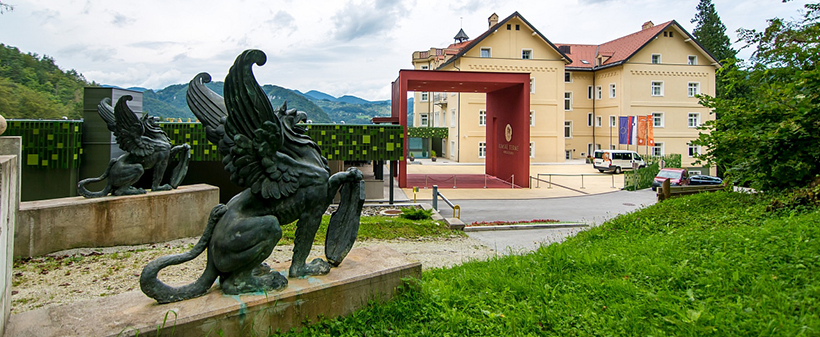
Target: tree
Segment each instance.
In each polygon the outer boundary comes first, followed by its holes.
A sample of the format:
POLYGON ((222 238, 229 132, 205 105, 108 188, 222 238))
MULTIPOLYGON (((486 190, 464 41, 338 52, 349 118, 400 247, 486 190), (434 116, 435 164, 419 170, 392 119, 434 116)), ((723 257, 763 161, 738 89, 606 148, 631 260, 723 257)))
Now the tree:
POLYGON ((705 123, 704 128, 711 132, 702 134, 693 144, 705 146, 709 150, 698 158, 727 168, 727 174, 744 184, 763 190, 780 190, 801 187, 809 182, 820 173, 820 73, 817 67, 820 58, 820 4, 808 4, 802 18, 794 21, 788 21, 778 18, 771 19, 765 31, 740 30, 740 37, 748 46, 757 47, 748 65, 734 62, 730 63, 722 74, 729 89, 735 86, 747 86, 750 94, 737 97, 727 98, 703 96, 700 103, 711 108, 719 115, 720 119, 705 123))
MULTIPOLYGON (((722 22, 711 0, 700 0, 696 8, 697 12, 691 22, 696 24, 693 34, 697 41, 725 67, 733 63, 729 61, 736 59, 737 52, 731 46, 730 40, 726 33, 726 27, 722 22)), ((717 97, 723 97, 728 93, 725 82, 719 73, 716 80, 716 93, 717 97)))
POLYGON ((14 7, 11 5, 7 4, 3 2, 0 2, 0 14, 2 14, 7 11, 13 11, 14 7))

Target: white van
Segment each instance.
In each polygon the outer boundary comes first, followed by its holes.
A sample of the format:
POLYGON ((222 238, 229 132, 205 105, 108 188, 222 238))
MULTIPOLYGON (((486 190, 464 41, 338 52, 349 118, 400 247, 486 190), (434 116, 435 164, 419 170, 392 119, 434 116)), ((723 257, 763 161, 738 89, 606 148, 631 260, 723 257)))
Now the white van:
POLYGON ((611 171, 617 174, 622 172, 624 170, 631 170, 636 163, 638 168, 646 167, 646 164, 637 152, 625 150, 596 150, 594 153, 593 166, 600 172, 611 171))

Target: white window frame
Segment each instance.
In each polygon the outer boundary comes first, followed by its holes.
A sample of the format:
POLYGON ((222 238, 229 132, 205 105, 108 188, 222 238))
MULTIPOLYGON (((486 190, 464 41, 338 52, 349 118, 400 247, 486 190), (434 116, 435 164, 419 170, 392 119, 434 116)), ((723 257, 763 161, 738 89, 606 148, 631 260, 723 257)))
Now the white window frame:
MULTIPOLYGON (((445 111, 441 111, 441 118, 439 126, 438 124, 437 126, 443 127, 447 125, 447 112, 445 111)), ((440 113, 437 113, 437 117, 438 115, 440 113)))
POLYGON ((564 137, 567 138, 572 138, 572 127, 573 122, 571 121, 565 121, 564 126, 564 137))
POLYGON ((698 59, 697 55, 688 55, 688 59, 687 64, 690 65, 698 65, 698 59))
POLYGON ((617 119, 615 115, 610 115, 609 117, 610 125, 608 126, 613 127, 617 127, 617 119))
POLYGON ((571 156, 572 151, 570 150, 565 150, 565 160, 571 160, 572 158, 572 154, 571 156))
POLYGON ((594 96, 594 90, 592 85, 589 85, 587 95, 589 100, 592 100, 594 96))
POLYGON ((664 112, 652 112, 653 124, 653 128, 663 128, 664 126, 664 112))
POLYGON ((425 102, 429 101, 429 92, 421 92, 420 99, 421 102, 425 102))
POLYGON ((573 110, 572 93, 573 92, 565 92, 564 95, 564 110, 567 111, 571 111, 573 110))
POLYGON ((700 82, 688 82, 687 89, 688 97, 695 97, 695 96, 700 94, 700 82))
POLYGON ((456 145, 455 147, 455 140, 451 140, 450 143, 450 156, 453 157, 454 157, 456 145))
POLYGON ((592 156, 594 154, 594 150, 593 145, 592 143, 588 143, 587 146, 587 155, 592 156))
POLYGON ((520 59, 530 60, 534 59, 533 55, 533 51, 532 49, 524 48, 521 52, 522 58, 520 59))
POLYGON ((595 116, 595 121, 596 127, 602 127, 602 116, 595 116))
POLYGON ((479 142, 478 145, 478 157, 481 158, 486 158, 486 142, 479 142))
POLYGON ((615 150, 616 148, 617 147, 613 144, 611 144, 610 147, 611 150, 615 150))
POLYGON ((567 83, 572 83, 573 81, 572 77, 572 73, 567 71, 565 71, 564 78, 564 82, 567 83))
POLYGON ((650 92, 652 97, 663 97, 664 95, 664 81, 651 81, 650 92), (658 84, 659 91, 659 95, 655 93, 656 84, 658 84))
POLYGON ((534 117, 534 112, 532 109, 529 113, 529 125, 531 126, 535 126, 534 117))
POLYGON ((688 112, 687 124, 689 128, 696 128, 700 126, 700 113, 696 112, 690 112, 689 114, 688 112))
POLYGON ((480 50, 480 58, 491 58, 492 56, 492 48, 488 47, 481 47, 480 50), (486 51, 486 57, 484 53, 484 52, 486 51))
POLYGON ((421 65, 420 69, 423 70, 429 70, 429 66, 427 65, 421 65))
POLYGON ((611 83, 610 85, 609 83, 609 98, 616 98, 616 85, 615 83, 611 83))
POLYGON ((425 126, 429 126, 429 117, 427 113, 423 113, 425 114, 420 114, 420 126, 427 127, 425 126))
POLYGON ((692 158, 700 154, 700 146, 696 145, 688 144, 688 157, 692 158))
POLYGON ((602 86, 596 86, 596 96, 597 100, 601 100, 602 98, 602 86))
POLYGON ((656 140, 655 144, 656 145, 652 147, 652 155, 659 156, 663 156, 664 154, 664 143, 662 142, 657 142, 656 140))
POLYGON ((593 113, 588 113, 587 118, 587 126, 592 127, 593 125, 594 116, 593 113))
POLYGON ((486 110, 479 110, 479 126, 486 126, 486 110))
POLYGON ((660 54, 651 54, 650 63, 655 64, 661 64, 662 62, 662 55, 660 54), (655 62, 656 60, 656 56, 657 58, 657 62, 655 62))
POLYGON ((535 158, 534 145, 535 143, 533 142, 528 143, 530 144, 529 148, 530 158, 535 158))
POLYGON ((534 78, 530 78, 530 92, 531 94, 535 94, 535 80, 534 78))
POLYGON ((455 109, 452 109, 451 112, 451 127, 456 127, 456 114, 455 109))

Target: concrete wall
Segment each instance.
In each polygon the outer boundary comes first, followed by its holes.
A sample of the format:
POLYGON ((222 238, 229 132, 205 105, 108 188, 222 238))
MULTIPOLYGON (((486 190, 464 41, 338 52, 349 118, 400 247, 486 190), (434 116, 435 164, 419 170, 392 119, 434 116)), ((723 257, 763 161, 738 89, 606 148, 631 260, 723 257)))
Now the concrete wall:
POLYGON ((197 236, 201 235, 206 225, 208 216, 212 208, 219 203, 219 188, 210 185, 201 184, 197 185, 182 186, 176 190, 161 192, 150 192, 144 195, 130 196, 93 198, 74 197, 26 202, 21 203, 14 239, 14 257, 29 257, 42 255, 72 248, 91 247, 101 247, 162 242, 180 238, 197 236))
POLYGON ((20 184, 20 164, 19 160, 22 147, 21 137, 0 137, 0 273, 0 312, 3 316, 0 322, 0 335, 3 335, 10 314, 11 302, 12 275, 15 221, 20 200, 19 188, 20 184))

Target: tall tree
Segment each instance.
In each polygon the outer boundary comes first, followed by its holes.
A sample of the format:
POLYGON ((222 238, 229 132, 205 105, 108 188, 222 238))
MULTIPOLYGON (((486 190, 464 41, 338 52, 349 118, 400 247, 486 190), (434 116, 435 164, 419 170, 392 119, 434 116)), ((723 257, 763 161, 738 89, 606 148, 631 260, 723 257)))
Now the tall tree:
POLYGON ((790 21, 777 18, 769 20, 769 25, 764 31, 740 30, 740 38, 750 46, 756 48, 749 65, 731 64, 723 74, 728 87, 741 85, 749 88, 749 94, 731 98, 703 97, 700 103, 712 109, 722 118, 705 123, 705 129, 710 131, 702 134, 693 144, 704 146, 709 150, 698 158, 728 168, 727 174, 752 187, 764 190, 780 190, 804 186, 820 174, 820 75, 820 4, 806 4, 802 19, 790 21))
MULTIPOLYGON (((697 41, 724 66, 732 64, 729 60, 735 60, 737 52, 731 46, 730 40, 726 33, 726 27, 722 22, 711 0, 700 0, 696 8, 697 12, 691 22, 696 24, 693 34, 697 41)), ((719 71, 716 81, 716 93, 717 97, 723 97, 727 96, 729 91, 721 73, 719 71)))
POLYGON ((0 2, 0 14, 2 14, 7 11, 13 11, 14 7, 13 6, 8 4, 1 1, 0 2))

